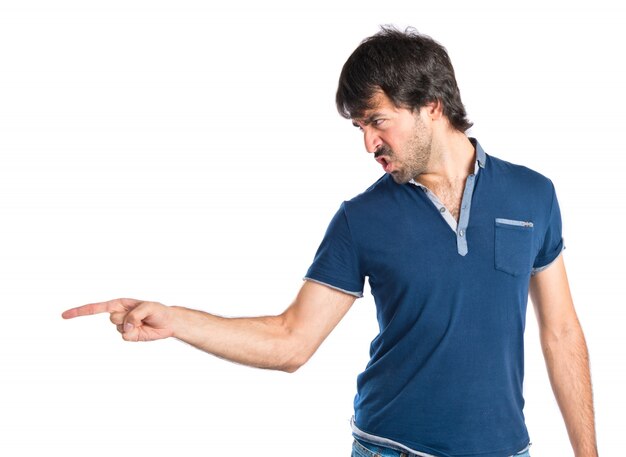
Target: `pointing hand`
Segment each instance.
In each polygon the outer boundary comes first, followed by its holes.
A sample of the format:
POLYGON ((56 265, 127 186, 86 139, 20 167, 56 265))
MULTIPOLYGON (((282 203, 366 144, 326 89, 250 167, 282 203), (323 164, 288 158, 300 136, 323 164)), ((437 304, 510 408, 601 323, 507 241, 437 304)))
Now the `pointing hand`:
POLYGON ((122 335, 123 339, 127 341, 151 341, 170 337, 174 334, 172 328, 173 314, 171 308, 159 303, 126 298, 120 298, 104 302, 89 304, 67 310, 61 315, 65 320, 81 316, 90 315, 108 312, 112 323, 116 325, 117 329, 122 335))

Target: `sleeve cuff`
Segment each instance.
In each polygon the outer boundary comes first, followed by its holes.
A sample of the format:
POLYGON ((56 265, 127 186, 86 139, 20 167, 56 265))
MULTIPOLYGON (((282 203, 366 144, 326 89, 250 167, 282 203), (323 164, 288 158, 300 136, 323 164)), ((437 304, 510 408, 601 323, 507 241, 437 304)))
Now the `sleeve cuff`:
POLYGON ((362 298, 364 294, 360 291, 352 291, 336 286, 332 284, 308 277, 304 277, 303 280, 305 280, 313 282, 324 285, 331 288, 342 292, 356 297, 358 298, 362 298))
MULTIPOLYGON (((551 264, 555 262, 565 249, 566 248, 562 239, 560 246, 555 252, 543 266, 532 268, 531 272, 531 276, 533 276, 542 271, 548 268, 551 264)), ((545 262, 545 259, 541 259, 544 260, 545 262)))

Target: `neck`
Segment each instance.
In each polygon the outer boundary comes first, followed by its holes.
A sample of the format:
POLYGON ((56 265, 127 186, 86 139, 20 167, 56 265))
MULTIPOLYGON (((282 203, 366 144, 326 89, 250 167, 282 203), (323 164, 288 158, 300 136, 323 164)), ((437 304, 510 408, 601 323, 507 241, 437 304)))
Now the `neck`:
POLYGON ((465 134, 456 130, 448 130, 445 134, 440 136, 434 135, 431 152, 426 171, 419 175, 416 180, 427 186, 432 185, 451 185, 465 180, 469 174, 473 173, 476 158, 475 149, 473 145, 465 134))

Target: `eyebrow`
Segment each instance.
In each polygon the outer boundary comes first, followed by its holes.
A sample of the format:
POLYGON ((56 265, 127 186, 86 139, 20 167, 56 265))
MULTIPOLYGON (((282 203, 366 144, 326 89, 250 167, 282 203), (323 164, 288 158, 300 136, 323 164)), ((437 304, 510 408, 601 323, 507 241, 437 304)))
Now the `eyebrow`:
MULTIPOLYGON (((364 118, 363 117, 361 121, 364 125, 368 125, 371 123, 377 118, 383 116, 383 114, 379 112, 375 112, 370 115, 364 118)), ((356 120, 352 121, 353 126, 358 127, 360 127, 359 126, 356 120)))

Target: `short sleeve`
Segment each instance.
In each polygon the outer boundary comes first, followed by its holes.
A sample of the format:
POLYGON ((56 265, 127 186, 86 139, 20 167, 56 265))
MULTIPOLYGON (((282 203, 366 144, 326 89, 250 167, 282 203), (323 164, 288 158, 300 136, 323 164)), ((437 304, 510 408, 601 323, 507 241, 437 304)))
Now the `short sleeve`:
POLYGON ((320 283, 349 294, 359 297, 363 297, 364 276, 361 272, 357 252, 348 223, 344 202, 331 220, 324 237, 317 251, 312 264, 309 268, 304 279, 320 283))
POLYGON ((545 225, 546 229, 543 237, 543 241, 534 262, 532 272, 533 275, 545 269, 558 258, 564 248, 562 233, 562 223, 560 210, 554 187, 552 184, 552 194, 550 212, 545 225))

